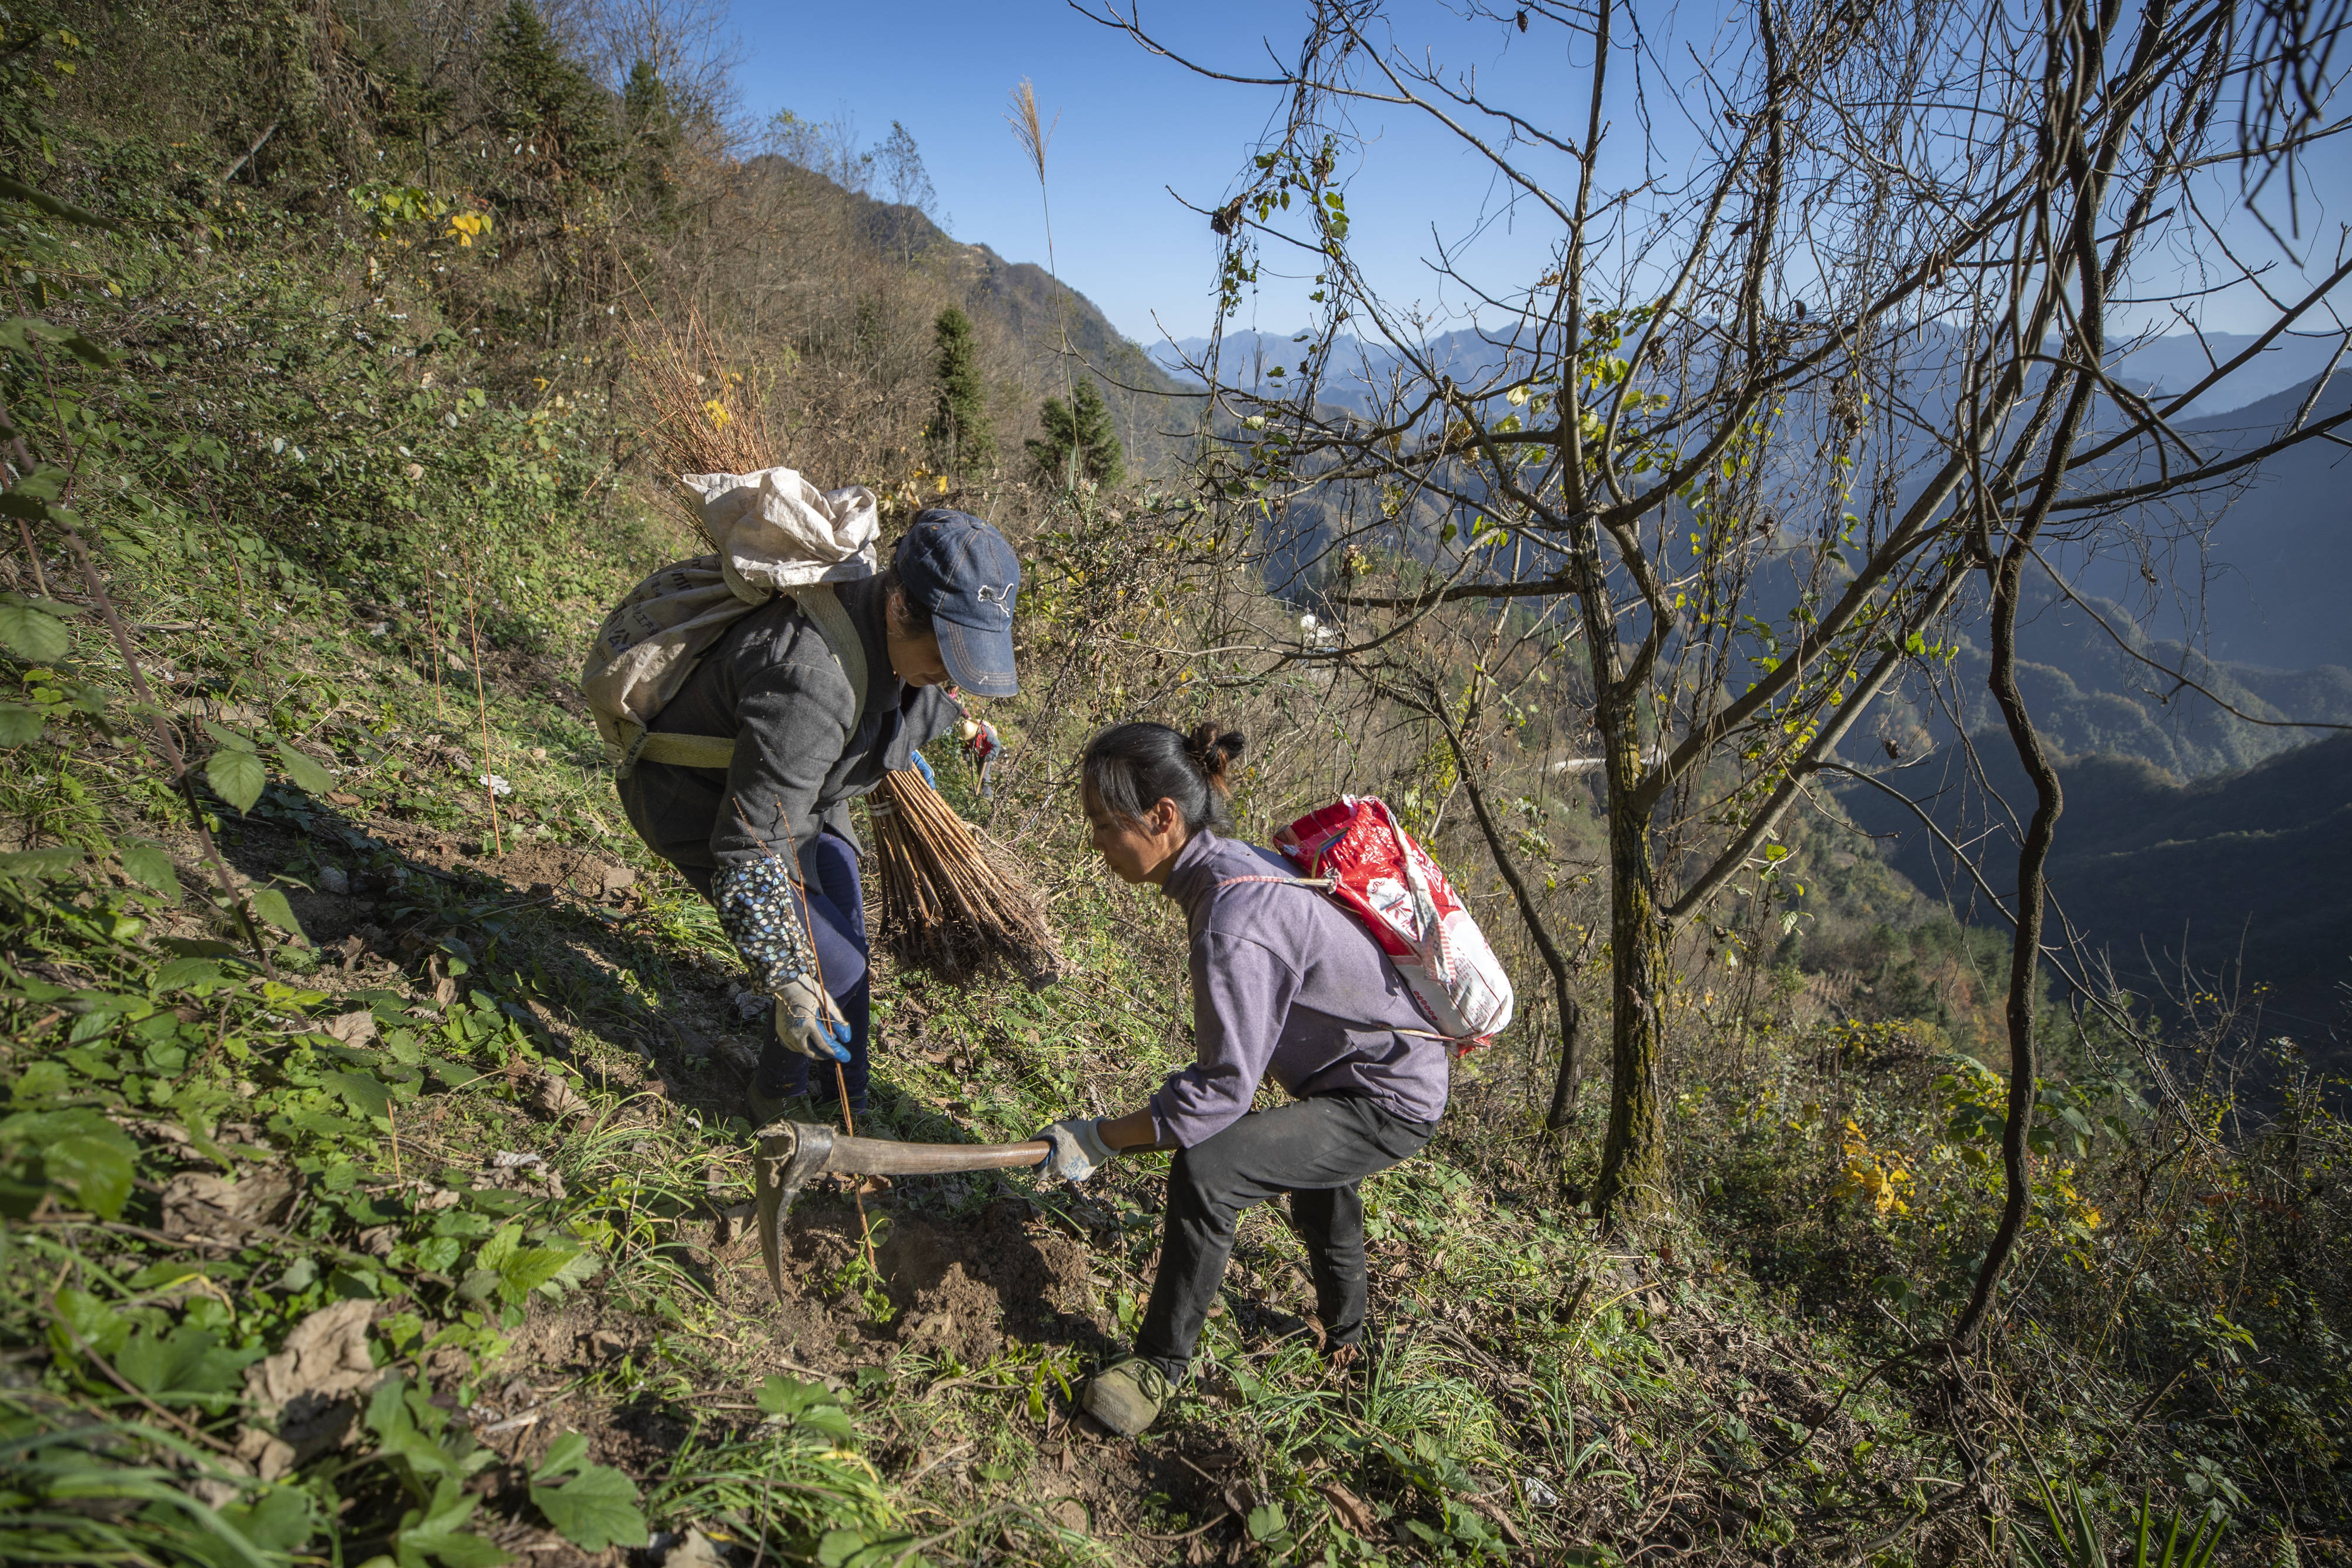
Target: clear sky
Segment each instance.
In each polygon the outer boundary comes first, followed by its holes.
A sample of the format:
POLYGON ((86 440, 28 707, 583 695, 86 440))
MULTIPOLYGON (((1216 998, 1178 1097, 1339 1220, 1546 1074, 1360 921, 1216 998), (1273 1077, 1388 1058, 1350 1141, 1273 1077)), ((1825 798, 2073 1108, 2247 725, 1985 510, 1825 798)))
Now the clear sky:
MULTIPOLYGON (((1047 158, 1055 270, 1139 343, 1208 331, 1216 249, 1206 222, 1177 199, 1212 207, 1224 200, 1283 101, 1276 90, 1209 81, 1054 0, 902 0, 888 5, 735 0, 731 16, 744 56, 735 79, 747 117, 761 121, 782 108, 814 120, 848 117, 864 144, 879 144, 899 120, 915 137, 954 235, 1019 261, 1048 259, 1036 178, 1004 119, 1012 89, 1027 77, 1048 120, 1059 115, 1047 158)), ((1485 165, 1411 121, 1364 117, 1357 127, 1366 147, 1349 191, 1354 240, 1388 291, 1444 310, 1460 305, 1427 270, 1433 225, 1451 241, 1465 233, 1494 194, 1485 165)), ((1522 101, 1576 104, 1586 62, 1563 57, 1557 31, 1528 36, 1409 0, 1396 7, 1443 60, 1522 101)), ((1292 0, 1148 0, 1143 23, 1188 57, 1238 74, 1270 74, 1268 51, 1293 57, 1305 8, 1292 0)), ((1523 283, 1557 231, 1548 223, 1504 224, 1480 235, 1482 260, 1523 283)), ((1268 278, 1235 325, 1286 332, 1306 323, 1305 284, 1268 278)), ((2316 204, 2306 205, 2305 234, 2335 235, 2338 214, 2352 210, 2352 158, 2321 158, 2316 204)), ((2223 298, 2205 306, 2205 326, 2240 329, 2254 312, 2223 298)), ((1616 104, 1618 146, 1633 149, 1631 105, 1616 104)), ((1662 124, 1659 142, 1669 162, 1685 131, 1662 124)), ((2247 225, 2233 225, 2255 249, 2269 248, 2247 225)))

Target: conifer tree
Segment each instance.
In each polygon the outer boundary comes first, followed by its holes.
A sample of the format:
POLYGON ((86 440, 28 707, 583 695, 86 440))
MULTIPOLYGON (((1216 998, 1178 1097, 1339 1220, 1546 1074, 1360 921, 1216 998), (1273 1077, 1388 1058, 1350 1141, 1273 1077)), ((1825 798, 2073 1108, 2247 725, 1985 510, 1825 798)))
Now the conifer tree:
POLYGON ((667 86, 652 61, 636 60, 623 92, 623 118, 627 135, 630 169, 657 224, 666 225, 675 218, 677 178, 672 167, 682 141, 678 119, 667 86))
POLYGON ((1026 440, 1024 446, 1041 479, 1066 483, 1071 476, 1071 453, 1076 449, 1077 476, 1101 486, 1116 486, 1123 477, 1123 448, 1113 428, 1110 413, 1092 379, 1081 378, 1076 382, 1069 405, 1058 399, 1047 397, 1040 410, 1045 438, 1026 440))
POLYGON ((977 348, 972 324, 961 309, 951 305, 941 311, 935 322, 938 387, 934 415, 924 434, 939 449, 943 468, 961 473, 985 467, 995 455, 996 446, 987 412, 986 392, 977 364, 977 348))
POLYGON ((530 0, 511 0, 495 27, 490 60, 500 87, 488 119, 503 136, 526 141, 532 152, 516 166, 518 189, 508 194, 508 202, 536 205, 545 201, 544 193, 569 181, 600 184, 617 170, 620 151, 608 97, 577 64, 566 57, 560 41, 530 0))

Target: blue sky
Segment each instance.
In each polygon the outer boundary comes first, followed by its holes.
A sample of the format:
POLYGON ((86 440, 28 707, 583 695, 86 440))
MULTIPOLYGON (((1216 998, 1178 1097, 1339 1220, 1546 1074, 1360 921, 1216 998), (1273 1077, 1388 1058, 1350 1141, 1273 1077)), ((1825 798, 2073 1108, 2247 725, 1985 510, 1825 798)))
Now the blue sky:
MULTIPOLYGON (((1056 270, 1138 342, 1204 333, 1211 324, 1215 246, 1206 223, 1178 202, 1220 203, 1283 104, 1275 90, 1208 81, 1054 0, 903 0, 892 5, 740 2, 731 12, 745 57, 735 77, 745 111, 759 120, 783 108, 813 120, 848 116, 863 143, 879 144, 898 120, 915 136, 955 235, 1017 260, 1046 260, 1046 236, 1034 174, 1003 119, 1012 89, 1030 78, 1047 118, 1060 117, 1047 157, 1056 270)), ((1426 269, 1433 225, 1451 240, 1465 233, 1491 195, 1484 165, 1408 121, 1366 118, 1358 125, 1367 148, 1349 188, 1355 242, 1389 293, 1445 310, 1460 305, 1426 269)), ((1583 62, 1562 57, 1559 43, 1409 2, 1398 7, 1444 60, 1519 99, 1569 103, 1581 86, 1583 62)), ((1144 24, 1192 58, 1242 74, 1265 74, 1268 50, 1292 55, 1304 7, 1294 3, 1157 0, 1143 10, 1144 24)), ((1494 276, 1525 279, 1550 240, 1549 225, 1500 225, 1481 236, 1481 258, 1494 276)), ((1305 323, 1307 283, 1268 277, 1235 324, 1284 333, 1305 323)), ((2352 203, 2352 159, 2322 158, 2304 233, 2330 233, 2352 203)), ((2210 329, 2240 329, 2254 317, 2253 300, 2210 299, 2202 313, 2210 329)), ((1619 103, 1616 143, 1632 149, 1631 106, 1619 103)), ((2267 254, 2269 245, 2242 224, 2235 237, 2267 254)), ((1663 126, 1660 143, 1671 162, 1679 137, 1663 126)))

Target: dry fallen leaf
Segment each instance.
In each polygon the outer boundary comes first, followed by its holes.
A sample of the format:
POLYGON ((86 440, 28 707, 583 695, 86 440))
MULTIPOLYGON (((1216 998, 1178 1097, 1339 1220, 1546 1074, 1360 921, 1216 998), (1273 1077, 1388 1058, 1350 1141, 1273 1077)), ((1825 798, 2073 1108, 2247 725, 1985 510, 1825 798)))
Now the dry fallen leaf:
POLYGON ((1314 1490, 1328 1501, 1343 1525, 1354 1534, 1369 1535, 1377 1521, 1370 1506, 1345 1486, 1334 1481, 1318 1484, 1314 1490))
POLYGON ((543 1116, 559 1120, 587 1113, 591 1108, 585 1099, 559 1075, 544 1071, 529 1074, 526 1079, 525 1099, 531 1109, 543 1116))
POLYGON ((279 1352, 246 1370, 246 1390, 258 1416, 275 1423, 276 1436, 250 1428, 241 1437, 239 1453, 254 1461, 264 1479, 272 1479, 343 1441, 359 1415, 355 1396, 371 1388, 383 1375, 373 1364, 367 1345, 367 1332, 375 1303, 362 1298, 337 1302, 310 1314, 292 1330, 279 1352))
POLYGON ((164 1234, 174 1239, 192 1237, 234 1239, 253 1225, 276 1225, 287 1216, 296 1190, 293 1176, 280 1166, 263 1166, 250 1170, 236 1183, 209 1173, 183 1172, 166 1184, 162 1196, 164 1234))
POLYGON ((377 1036, 377 1026, 372 1012, 366 1009, 358 1009, 336 1016, 323 1024, 324 1032, 347 1046, 362 1046, 377 1036))

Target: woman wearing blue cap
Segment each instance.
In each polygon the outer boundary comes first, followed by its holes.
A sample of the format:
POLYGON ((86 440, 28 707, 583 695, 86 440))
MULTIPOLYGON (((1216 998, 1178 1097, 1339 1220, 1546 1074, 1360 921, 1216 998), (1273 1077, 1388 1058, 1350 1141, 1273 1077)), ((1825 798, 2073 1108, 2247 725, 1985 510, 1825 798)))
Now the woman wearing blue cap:
MULTIPOLYGON (((842 616, 823 626, 797 599, 781 595, 730 626, 651 724, 651 732, 733 738, 727 770, 639 760, 618 782, 622 801, 635 831, 714 904, 722 925, 764 989, 778 997, 775 1034, 755 1074, 751 1110, 760 1124, 777 1118, 788 1099, 810 1092, 810 1062, 839 1060, 852 1112, 866 1108, 869 1020, 868 945, 846 803, 877 787, 887 770, 920 765, 915 750, 955 725, 961 715, 944 687, 991 698, 1016 694, 1012 622, 1020 574, 1013 550, 991 526, 965 513, 938 508, 918 516, 883 573, 835 587, 842 616), (863 695, 851 682, 863 670, 863 695), (778 857, 795 854, 796 872, 778 857)), ((835 1091, 828 1072, 814 1086, 821 1100, 835 1091)))

